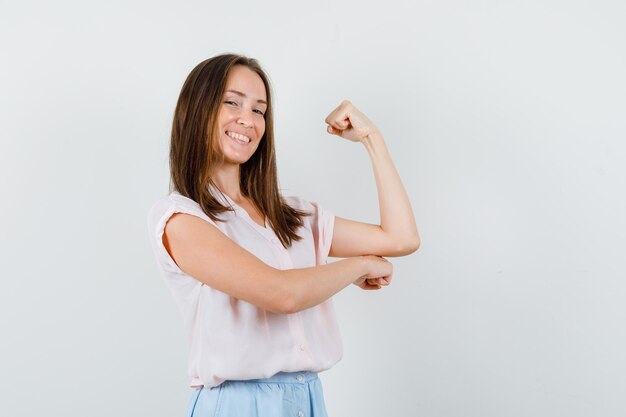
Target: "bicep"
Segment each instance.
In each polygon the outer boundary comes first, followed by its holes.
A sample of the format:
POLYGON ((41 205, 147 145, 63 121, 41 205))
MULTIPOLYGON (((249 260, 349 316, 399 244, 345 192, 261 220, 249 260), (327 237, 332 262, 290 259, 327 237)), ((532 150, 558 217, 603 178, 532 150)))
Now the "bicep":
POLYGON ((266 264, 251 253, 238 245, 212 224, 196 216, 183 213, 175 213, 167 221, 162 238, 164 246, 172 259, 183 272, 215 289, 251 303, 270 311, 282 313, 282 304, 287 296, 275 269, 266 264))
POLYGON ((390 235, 383 230, 380 225, 361 222, 347 219, 335 215, 335 221, 331 246, 329 256, 342 258, 366 255, 389 256, 387 257, 402 256, 406 254, 405 248, 390 235))

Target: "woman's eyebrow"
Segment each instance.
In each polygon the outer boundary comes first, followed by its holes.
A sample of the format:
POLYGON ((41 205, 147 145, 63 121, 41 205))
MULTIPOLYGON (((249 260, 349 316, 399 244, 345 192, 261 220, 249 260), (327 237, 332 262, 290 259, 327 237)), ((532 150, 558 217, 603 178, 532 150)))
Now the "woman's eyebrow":
MULTIPOLYGON (((247 97, 246 94, 243 93, 239 91, 235 90, 228 90, 225 92, 231 92, 238 95, 242 97, 247 97)), ((257 102, 267 105, 267 102, 259 99, 257 102)))

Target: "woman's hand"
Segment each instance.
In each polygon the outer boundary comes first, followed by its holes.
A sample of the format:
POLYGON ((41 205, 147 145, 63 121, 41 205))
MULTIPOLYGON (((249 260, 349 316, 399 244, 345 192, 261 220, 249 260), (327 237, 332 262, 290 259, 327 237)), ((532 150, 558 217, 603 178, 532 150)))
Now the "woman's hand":
POLYGON ((371 279, 366 279, 364 283, 357 285, 361 288, 365 290, 377 290, 382 288, 382 286, 388 286, 391 280, 390 278, 369 278, 371 279))
POLYGON ((359 142, 369 135, 378 130, 376 126, 348 100, 344 100, 341 104, 328 115, 325 120, 328 125, 327 132, 355 142, 359 142))
POLYGON ((368 273, 357 279, 357 280, 352 283, 365 290, 377 290, 390 284, 393 272, 393 265, 384 258, 373 255, 365 256, 368 267, 368 273))

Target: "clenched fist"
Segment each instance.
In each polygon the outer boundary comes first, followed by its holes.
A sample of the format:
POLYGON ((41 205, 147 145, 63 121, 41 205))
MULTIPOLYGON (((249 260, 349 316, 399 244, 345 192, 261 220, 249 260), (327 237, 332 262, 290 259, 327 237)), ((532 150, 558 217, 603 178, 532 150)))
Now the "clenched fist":
POLYGON ((345 100, 326 117, 325 121, 328 125, 327 129, 328 133, 336 135, 354 142, 359 142, 369 135, 378 131, 377 127, 361 112, 348 100, 345 100))

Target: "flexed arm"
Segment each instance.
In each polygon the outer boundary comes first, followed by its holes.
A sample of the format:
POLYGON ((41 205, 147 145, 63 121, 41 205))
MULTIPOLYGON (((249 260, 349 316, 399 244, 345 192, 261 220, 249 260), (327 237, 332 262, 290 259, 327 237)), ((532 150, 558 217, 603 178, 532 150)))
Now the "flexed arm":
POLYGON ((352 283, 365 290, 377 290, 391 282, 393 270, 392 264, 383 258, 372 256, 355 257, 327 264, 310 267, 281 270, 268 265, 228 237, 214 225, 194 215, 183 213, 173 213, 167 222, 159 238, 171 259, 181 271, 212 288, 253 304, 272 312, 282 314, 294 313, 314 306, 323 302, 352 283))
POLYGON ((348 100, 344 101, 324 119, 328 125, 327 132, 349 140, 362 143, 368 151, 374 172, 378 195, 380 214, 380 225, 370 224, 342 218, 336 216, 333 237, 329 255, 333 257, 349 257, 363 255, 373 255, 393 257, 407 255, 416 251, 421 243, 410 201, 387 148, 382 134, 376 126, 348 100))

